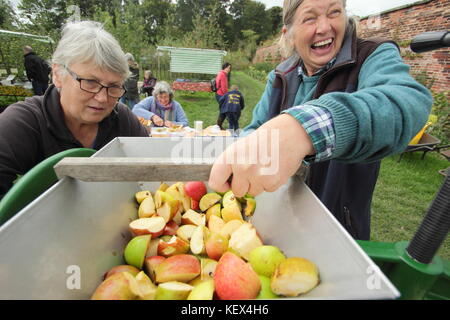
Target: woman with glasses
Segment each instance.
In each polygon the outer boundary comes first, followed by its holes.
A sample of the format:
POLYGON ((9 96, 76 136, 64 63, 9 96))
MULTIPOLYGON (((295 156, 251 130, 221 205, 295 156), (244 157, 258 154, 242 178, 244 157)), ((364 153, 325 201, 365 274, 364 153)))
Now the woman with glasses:
POLYGON ((62 31, 62 37, 52 57, 52 74, 53 83, 43 96, 35 96, 9 106, 0 116, 0 199, 9 190, 18 175, 22 175, 37 164, 48 157, 67 149, 84 147, 98 150, 117 136, 148 136, 147 131, 129 109, 117 101, 125 92, 123 84, 129 74, 129 70, 125 55, 116 39, 102 28, 99 23, 86 21, 67 24, 62 31))
POLYGON ((153 92, 153 96, 144 99, 134 106, 133 113, 137 116, 152 121, 153 125, 159 127, 163 127, 188 126, 188 120, 181 104, 173 99, 174 94, 170 85, 166 81, 161 81, 156 84, 153 92))

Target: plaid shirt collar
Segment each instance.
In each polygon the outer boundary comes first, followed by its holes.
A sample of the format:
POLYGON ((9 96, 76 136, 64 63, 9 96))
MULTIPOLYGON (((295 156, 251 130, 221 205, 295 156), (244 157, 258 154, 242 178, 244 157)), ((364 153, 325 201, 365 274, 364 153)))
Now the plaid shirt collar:
MULTIPOLYGON (((336 61, 336 57, 331 60, 323 67, 316 71, 313 76, 315 76, 320 75, 324 73, 332 67, 336 61)), ((303 78, 304 76, 308 76, 306 71, 305 70, 303 61, 298 68, 298 75, 303 78)))

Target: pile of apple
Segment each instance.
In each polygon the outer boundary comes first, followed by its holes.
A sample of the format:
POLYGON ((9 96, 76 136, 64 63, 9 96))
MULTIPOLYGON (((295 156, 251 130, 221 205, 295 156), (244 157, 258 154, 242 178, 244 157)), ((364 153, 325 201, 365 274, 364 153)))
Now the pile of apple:
POLYGON ((189 300, 202 300, 221 299, 225 300, 256 299, 269 299, 281 296, 294 297, 312 290, 319 282, 319 274, 316 265, 307 259, 295 257, 287 258, 280 249, 274 246, 264 245, 254 226, 243 219, 243 215, 251 217, 256 209, 256 200, 248 195, 238 199, 230 190, 224 194, 212 192, 208 193, 205 184, 199 181, 179 182, 169 186, 163 182, 153 196, 150 191, 140 191, 134 195, 139 205, 138 214, 139 218, 128 225, 133 237, 125 248, 124 257, 127 265, 116 266, 106 273, 103 281, 93 294, 92 299, 189 300))

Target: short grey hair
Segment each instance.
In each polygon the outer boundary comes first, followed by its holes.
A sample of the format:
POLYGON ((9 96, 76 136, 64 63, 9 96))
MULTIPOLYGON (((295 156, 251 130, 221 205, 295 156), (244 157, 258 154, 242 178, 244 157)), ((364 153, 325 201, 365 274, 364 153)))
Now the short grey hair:
MULTIPOLYGON (((293 54, 295 49, 291 43, 290 38, 292 35, 292 26, 294 22, 294 17, 298 8, 305 0, 284 0, 282 17, 283 19, 283 24, 287 31, 285 34, 283 33, 280 38, 279 43, 282 55, 285 57, 289 57, 293 54)), ((356 23, 352 17, 347 17, 346 34, 351 33, 356 29, 356 23)), ((346 7, 346 0, 342 0, 343 6, 345 10, 346 7)))
POLYGON ((117 40, 108 32, 103 28, 102 24, 92 21, 82 21, 78 22, 71 22, 65 25, 62 31, 62 35, 56 49, 53 54, 52 63, 68 67, 74 63, 92 63, 99 68, 119 75, 126 79, 129 75, 129 67, 123 51, 117 40))
POLYGON ((158 81, 155 86, 153 91, 152 95, 156 98, 158 94, 168 93, 170 97, 171 102, 172 101, 174 94, 174 93, 171 87, 167 82, 163 81, 158 81))

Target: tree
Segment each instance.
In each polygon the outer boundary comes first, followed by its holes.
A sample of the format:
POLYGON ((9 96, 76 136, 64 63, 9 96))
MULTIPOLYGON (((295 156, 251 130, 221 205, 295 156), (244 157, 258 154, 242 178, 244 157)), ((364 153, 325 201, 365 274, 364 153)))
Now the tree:
POLYGON ((258 36, 257 42, 265 41, 271 33, 272 25, 267 12, 263 3, 250 0, 234 0, 230 7, 230 12, 233 18, 234 32, 235 39, 242 39, 242 30, 253 30, 258 36))
POLYGON ((171 4, 171 0, 144 0, 141 6, 140 15, 142 18, 144 29, 145 36, 148 42, 152 44, 157 44, 158 35, 165 36, 162 34, 167 23, 171 24, 173 27, 176 20, 168 21, 169 17, 174 10, 174 5, 171 4))
POLYGON ((15 30, 19 23, 12 5, 9 1, 10 0, 0 0, 0 28, 10 30, 15 30))
POLYGON ((282 8, 277 6, 274 6, 267 10, 267 14, 271 22, 271 28, 272 34, 276 34, 281 30, 282 24, 282 8))
POLYGON ((19 9, 21 11, 21 15, 27 19, 27 22, 23 23, 24 31, 34 34, 52 37, 54 39, 58 39, 61 27, 66 21, 69 15, 67 11, 67 5, 65 0, 43 0, 39 1, 31 0, 22 0, 19 9))

